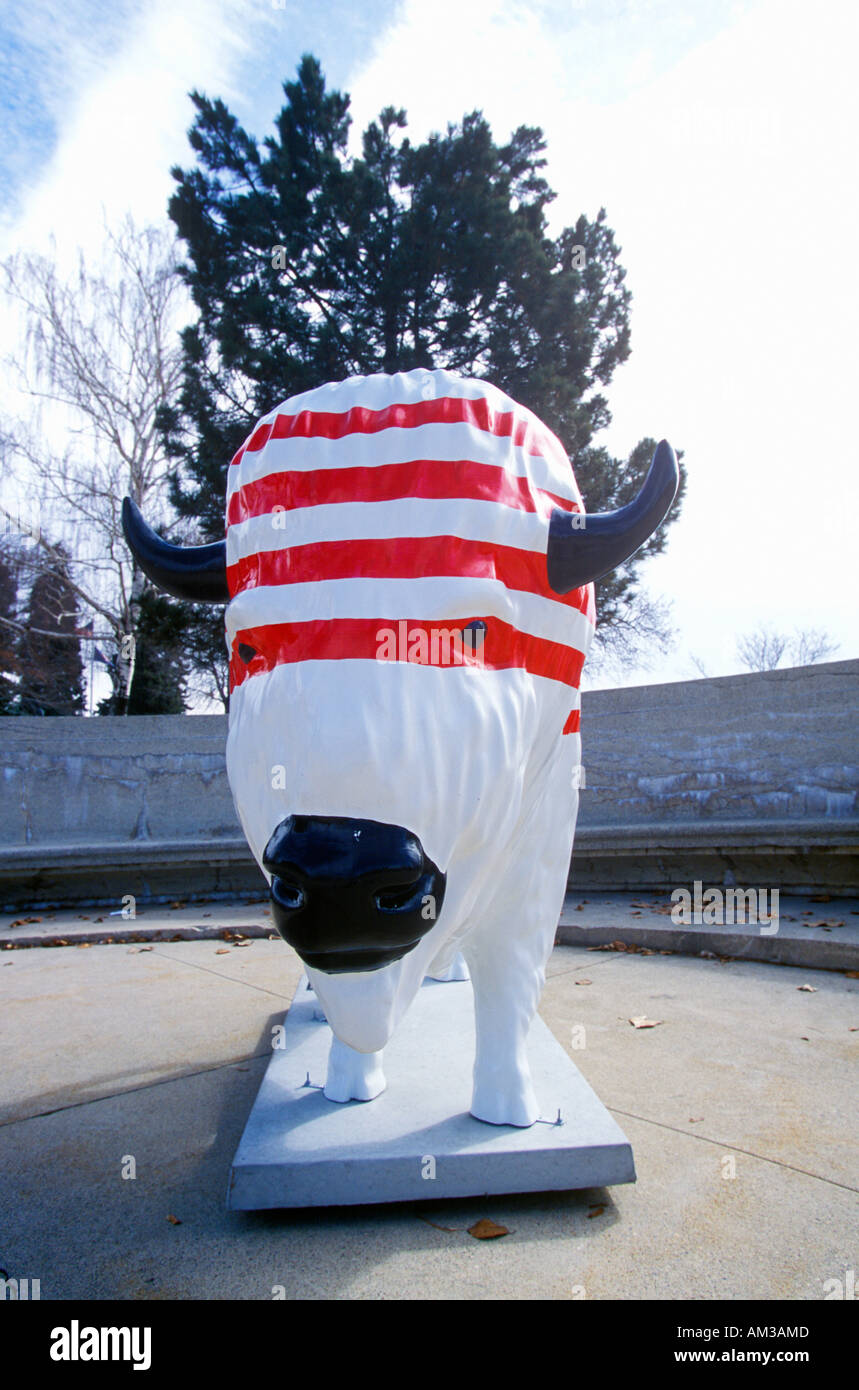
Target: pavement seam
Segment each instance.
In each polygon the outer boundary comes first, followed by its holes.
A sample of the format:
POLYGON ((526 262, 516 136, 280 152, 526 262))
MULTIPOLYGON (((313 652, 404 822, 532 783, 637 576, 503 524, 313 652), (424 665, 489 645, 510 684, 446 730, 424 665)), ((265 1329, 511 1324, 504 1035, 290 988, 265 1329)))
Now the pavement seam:
POLYGON ((184 960, 180 957, 166 954, 153 947, 153 954, 164 955, 164 958, 213 975, 219 979, 242 985, 275 998, 284 1003, 288 1007, 291 1003, 294 996, 285 996, 266 987, 257 985, 247 981, 242 981, 216 970, 191 961, 184 960))
POLYGON ((156 1087, 202 1076, 228 1068, 241 1066, 254 1060, 260 1060, 270 1056, 270 1049, 260 1053, 252 1054, 205 1068, 159 1079, 85 1100, 74 1102, 24 1116, 0 1120, 0 1129, 71 1110, 105 1102, 117 1098, 142 1092, 156 1087))
POLYGON ((613 1114, 635 1119, 645 1124, 652 1125, 668 1130, 673 1133, 753 1158, 802 1175, 849 1192, 858 1193, 859 1189, 850 1185, 801 1168, 795 1165, 748 1150, 735 1145, 712 1138, 702 1133, 695 1133, 664 1122, 607 1105, 606 1108, 613 1114))

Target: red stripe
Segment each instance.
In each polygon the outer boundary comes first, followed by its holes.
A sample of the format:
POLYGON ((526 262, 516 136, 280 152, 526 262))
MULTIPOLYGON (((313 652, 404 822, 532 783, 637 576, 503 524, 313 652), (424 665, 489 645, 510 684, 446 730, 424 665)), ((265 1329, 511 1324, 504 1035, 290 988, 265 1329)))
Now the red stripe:
POLYGON ((254 553, 227 567, 227 580, 231 597, 249 588, 358 577, 375 578, 416 579, 423 577, 475 577, 498 580, 511 590, 523 590, 579 610, 595 622, 592 585, 559 596, 548 584, 545 554, 490 542, 469 540, 453 536, 382 539, 354 539, 320 542, 254 553))
POLYGON ((449 499, 487 500, 513 508, 548 516, 554 506, 569 512, 577 508, 571 499, 536 487, 527 478, 514 475, 502 467, 465 460, 454 461, 425 459, 387 465, 320 470, 275 472, 237 489, 229 499, 226 524, 232 525, 260 515, 318 505, 354 502, 383 502, 411 497, 436 500, 449 499))
POLYGON ((274 420, 260 425, 255 429, 231 461, 238 465, 246 451, 256 452, 262 449, 270 439, 309 438, 339 439, 351 434, 373 434, 389 428, 416 428, 424 424, 447 423, 465 423, 498 437, 507 437, 530 453, 556 459, 569 468, 569 462, 559 441, 534 418, 529 419, 518 412, 494 410, 486 398, 470 399, 455 397, 442 398, 410 404, 394 404, 375 411, 359 405, 340 413, 305 410, 293 415, 277 415, 274 420))
POLYGON ((580 732, 580 710, 572 710, 566 722, 562 731, 562 735, 572 734, 580 732))
MULTIPOLYGON (((393 629, 398 636, 394 661, 409 660, 408 651, 418 632, 425 633, 428 653, 431 649, 433 630, 460 628, 474 616, 467 615, 444 624, 407 620, 405 629, 387 619, 340 619, 266 625, 242 630, 235 635, 230 665, 231 687, 236 688, 250 677, 273 670, 277 665, 315 660, 380 659, 380 634, 393 629), (240 643, 256 648, 257 654, 247 665, 239 656, 237 649, 240 643), (407 640, 404 652, 401 631, 407 640)), ((467 657, 464 664, 495 670, 518 668, 577 688, 584 660, 583 654, 573 648, 525 634, 495 618, 486 619, 486 636, 477 657, 467 657)), ((429 664, 413 658, 414 664, 429 664)))

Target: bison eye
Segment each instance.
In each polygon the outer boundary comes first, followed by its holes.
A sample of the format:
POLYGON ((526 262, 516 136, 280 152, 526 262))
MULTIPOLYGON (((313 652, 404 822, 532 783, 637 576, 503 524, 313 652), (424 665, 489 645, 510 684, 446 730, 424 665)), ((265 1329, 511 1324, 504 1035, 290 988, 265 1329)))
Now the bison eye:
POLYGON ((482 647, 486 636, 487 626, 483 620, 474 620, 466 625, 462 631, 464 649, 472 654, 476 654, 482 647))
POLYGON ((244 643, 238 643, 237 647, 237 651, 240 658, 245 664, 249 664, 254 657, 258 654, 257 650, 251 645, 244 643))

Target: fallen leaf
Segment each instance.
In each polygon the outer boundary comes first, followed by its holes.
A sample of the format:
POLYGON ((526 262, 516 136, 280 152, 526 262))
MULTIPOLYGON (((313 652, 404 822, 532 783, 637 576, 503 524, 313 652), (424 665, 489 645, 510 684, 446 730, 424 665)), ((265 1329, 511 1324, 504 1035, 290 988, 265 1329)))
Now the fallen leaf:
POLYGON ((230 949, 226 947, 218 948, 214 953, 218 955, 225 954, 230 954, 230 949))
POLYGON ((14 920, 9 924, 10 928, 33 923, 39 923, 43 920, 41 917, 31 916, 14 920))
POLYGON ((90 947, 93 944, 89 942, 78 942, 76 944, 78 949, 85 949, 90 947))
POLYGON ((639 1029, 651 1028, 662 1025, 663 1020, 651 1020, 644 1016, 630 1017, 628 1021, 634 1028, 639 1029))
POLYGON ((851 1032, 855 1032, 859 1031, 859 1026, 852 1026, 851 1027, 847 1030, 851 1032))
POLYGON ((603 1214, 605 1210, 605 1205, 598 1205, 591 1207, 587 1214, 588 1219, 593 1219, 603 1214))
POLYGON ((582 978, 580 979, 576 979, 574 982, 575 985, 583 985, 587 986, 592 984, 591 980, 587 978, 582 978))
POLYGON ((689 1117, 689 1123, 698 1123, 702 1121, 704 1117, 689 1117))
POLYGON ((508 1228, 495 1222, 488 1218, 481 1218, 472 1227, 468 1228, 468 1234, 479 1240, 493 1239, 509 1234, 508 1228))
POLYGON ((797 987, 798 991, 805 992, 817 992, 817 987, 812 986, 806 983, 797 987))
POLYGON ((855 979, 859 977, 859 971, 846 971, 845 974, 847 978, 855 979))
POLYGON ((575 910, 578 911, 582 911, 584 907, 584 904, 580 903, 576 906, 575 910))
POLYGON ((168 1213, 166 1220, 171 1224, 175 1226, 182 1224, 181 1220, 174 1215, 168 1213))
POLYGON ((643 913, 639 910, 631 910, 631 914, 629 915, 639 916, 643 913))
POLYGON ((810 896, 809 900, 816 902, 829 902, 831 899, 829 893, 822 893, 820 894, 810 896))
POLYGON ((809 1041, 808 1037, 802 1034, 800 1040, 809 1041))
POLYGON ((170 910, 177 910, 185 908, 187 905, 187 901, 176 901, 170 904, 170 910))
POLYGON ((238 948, 243 947, 247 947, 252 946, 253 942, 252 940, 243 939, 235 941, 235 946, 238 948))

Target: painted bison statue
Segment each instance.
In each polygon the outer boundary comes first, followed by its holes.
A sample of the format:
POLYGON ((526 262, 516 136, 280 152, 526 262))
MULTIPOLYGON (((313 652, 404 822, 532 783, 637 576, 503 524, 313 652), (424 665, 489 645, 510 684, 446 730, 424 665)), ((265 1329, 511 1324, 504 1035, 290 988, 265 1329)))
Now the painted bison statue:
POLYGON ((526 1039, 539 999, 564 893, 578 804, 580 676, 595 622, 592 582, 625 561, 661 524, 677 491, 678 475, 674 452, 662 441, 638 499, 615 513, 586 514, 563 446, 533 414, 485 382, 422 370, 332 383, 285 401, 261 420, 229 465, 225 541, 193 548, 168 545, 149 528, 131 499, 124 501, 124 530, 139 565, 156 585, 182 599, 225 603, 231 686, 226 768, 243 830, 270 886, 273 917, 281 936, 298 951, 333 1031, 325 1093, 331 1100, 371 1099, 384 1088, 381 1052, 426 976, 456 978, 463 957, 473 980, 477 1037, 471 1114, 490 1123, 529 1126, 539 1115, 526 1057, 526 1039))

